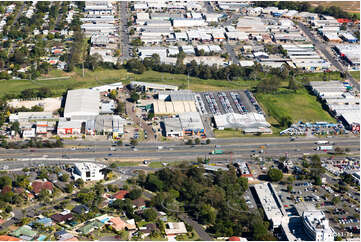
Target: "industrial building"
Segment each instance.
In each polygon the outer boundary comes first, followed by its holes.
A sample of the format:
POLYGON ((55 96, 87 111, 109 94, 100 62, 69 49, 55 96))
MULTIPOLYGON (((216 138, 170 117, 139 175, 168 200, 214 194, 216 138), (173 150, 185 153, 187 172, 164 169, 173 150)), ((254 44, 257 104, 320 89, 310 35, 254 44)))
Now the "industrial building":
POLYGON ((104 179, 104 175, 101 171, 107 166, 104 165, 91 163, 85 162, 87 163, 75 163, 75 164, 72 175, 74 176, 74 180, 76 180, 80 178, 84 181, 96 181, 104 179))
POLYGON ((122 82, 118 82, 116 83, 108 84, 104 85, 91 88, 93 90, 95 90, 99 92, 110 92, 112 90, 116 90, 123 89, 123 85, 122 82))
POLYGON ((85 121, 90 119, 95 118, 95 116, 99 115, 100 95, 98 91, 89 89, 79 89, 75 90, 68 90, 66 100, 64 111, 64 118, 71 120, 80 120, 85 121))
POLYGON ((130 85, 131 88, 140 87, 145 91, 154 91, 152 92, 157 91, 176 91, 178 90, 178 86, 169 85, 153 83, 141 82, 136 81, 132 81, 131 80, 130 85))
POLYGON ((351 87, 348 82, 332 81, 325 82, 321 81, 315 81, 309 83, 315 95, 317 95, 320 99, 323 102, 327 105, 331 113, 333 113, 335 117, 342 121, 347 129, 358 132, 360 131, 360 111, 359 107, 360 103, 359 99, 347 91, 351 89, 351 87))
POLYGON ((264 115, 253 112, 250 112, 242 114, 234 113, 229 113, 218 115, 214 115, 215 126, 219 129, 222 130, 226 128, 238 129, 242 129, 245 133, 255 133, 259 132, 264 133, 272 133, 271 126, 265 119, 264 115))
POLYGON ((360 54, 359 56, 360 50, 360 45, 358 44, 337 44, 336 46, 335 44, 335 49, 342 58, 346 60, 349 64, 349 65, 359 67, 360 65, 360 54))
POLYGON ((53 114, 50 112, 19 112, 16 114, 10 114, 9 119, 10 122, 13 122, 18 121, 19 123, 32 121, 45 120, 53 120, 54 118, 53 114))
POLYGON ((57 126, 57 133, 59 136, 74 135, 80 135, 81 133, 82 120, 76 120, 68 121, 64 119, 60 119, 57 126))
POLYGON ((334 241, 334 238, 335 232, 329 224, 329 220, 326 217, 323 211, 316 210, 313 210, 309 211, 304 211, 302 215, 302 220, 304 228, 305 233, 307 234, 311 241, 334 241))
POLYGON ((197 112, 186 112, 184 113, 180 113, 177 117, 171 118, 167 118, 164 120, 165 136, 170 137, 175 137, 192 136, 194 135, 203 136, 205 135, 205 131, 201 117, 199 113, 197 112))
POLYGON ((157 115, 169 115, 178 114, 186 112, 197 112, 196 108, 195 101, 166 101, 156 100, 153 102, 153 106, 154 114, 157 115))
POLYGON ((193 101, 195 100, 195 96, 193 92, 190 90, 181 90, 177 91, 160 91, 158 94, 158 100, 171 101, 193 101))

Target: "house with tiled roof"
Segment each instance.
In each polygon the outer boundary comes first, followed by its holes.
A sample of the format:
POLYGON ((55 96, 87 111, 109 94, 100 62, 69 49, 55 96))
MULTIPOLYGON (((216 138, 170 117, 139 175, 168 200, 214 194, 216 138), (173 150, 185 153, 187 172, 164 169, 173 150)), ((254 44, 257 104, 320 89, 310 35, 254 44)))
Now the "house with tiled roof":
POLYGON ((144 199, 140 197, 141 198, 136 199, 132 201, 133 206, 136 210, 145 209, 146 207, 145 201, 144 199))
POLYGON ((80 234, 86 235, 94 231, 95 229, 99 229, 103 227, 104 225, 105 224, 97 220, 93 220, 93 221, 87 223, 83 226, 78 229, 77 228, 77 232, 82 233, 80 234))
POLYGON ((11 233, 10 235, 18 238, 22 240, 26 240, 28 241, 32 240, 37 236, 37 232, 32 230, 32 228, 31 227, 27 225, 23 225, 11 233))
POLYGON ((46 190, 50 192, 54 191, 53 190, 53 184, 51 182, 47 181, 36 180, 31 183, 32 190, 35 195, 39 194, 42 190, 46 190))
POLYGON ((55 214, 51 216, 51 218, 55 223, 59 223, 61 224, 67 222, 65 221, 69 221, 72 220, 73 216, 72 213, 68 213, 64 214, 60 213, 59 214, 55 214))
POLYGON ((151 233, 157 229, 157 228, 156 224, 153 224, 149 223, 151 224, 147 224, 143 227, 140 227, 139 230, 142 234, 142 238, 148 237, 151 233))
POLYGON ((119 199, 120 200, 124 199, 124 198, 128 192, 127 190, 121 190, 116 193, 111 196, 115 199, 119 199))
POLYGON ((0 241, 20 241, 20 239, 18 238, 6 235, 0 235, 0 241))

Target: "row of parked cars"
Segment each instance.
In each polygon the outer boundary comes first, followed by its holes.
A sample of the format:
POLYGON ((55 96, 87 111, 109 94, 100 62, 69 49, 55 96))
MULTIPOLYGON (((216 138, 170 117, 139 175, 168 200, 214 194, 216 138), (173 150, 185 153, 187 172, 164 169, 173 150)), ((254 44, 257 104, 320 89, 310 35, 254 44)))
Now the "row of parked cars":
POLYGON ((241 99, 239 94, 234 92, 231 92, 230 94, 240 114, 247 113, 248 111, 248 109, 242 104, 241 99))
POLYGON ((245 92, 248 98, 252 104, 255 108, 258 113, 263 115, 264 114, 261 108, 256 100, 253 96, 253 95, 250 91, 246 90, 245 92))
POLYGON ((204 106, 204 104, 202 100, 200 95, 196 95, 196 97, 197 103, 200 105, 198 105, 200 109, 200 113, 203 114, 207 114, 207 112, 204 106))
POLYGON ((227 96, 225 92, 218 92, 218 94, 217 94, 220 101, 226 113, 234 113, 234 111, 227 96))
POLYGON ((215 98, 212 93, 205 93, 204 96, 205 97, 210 109, 213 115, 214 114, 221 114, 220 110, 216 101, 215 98))
POLYGON ((357 223, 359 222, 359 220, 355 218, 353 218, 349 216, 344 218, 339 218, 338 221, 340 224, 344 224, 357 223))

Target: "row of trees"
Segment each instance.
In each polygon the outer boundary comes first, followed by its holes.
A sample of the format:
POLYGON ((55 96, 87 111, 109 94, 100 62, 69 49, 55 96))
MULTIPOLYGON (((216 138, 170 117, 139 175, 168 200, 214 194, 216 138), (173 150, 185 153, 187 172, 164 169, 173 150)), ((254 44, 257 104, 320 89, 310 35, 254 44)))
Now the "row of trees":
POLYGON ((58 140, 57 140, 54 142, 47 140, 40 140, 32 139, 26 142, 9 142, 6 140, 2 140, 0 144, 0 147, 8 149, 15 149, 34 148, 59 148, 63 147, 63 145, 62 141, 58 140))
POLYGON ((269 225, 263 221, 260 215, 256 212, 248 212, 245 202, 242 195, 248 187, 247 179, 236 175, 236 171, 232 168, 228 171, 218 171, 209 176, 204 176, 205 170, 202 168, 182 165, 176 169, 170 169, 166 168, 149 175, 140 174, 138 180, 138 184, 158 194, 152 199, 151 204, 157 208, 171 214, 177 213, 173 211, 185 211, 200 223, 206 225, 208 231, 217 237, 222 236, 231 236, 236 235, 249 238, 255 240, 273 240, 274 238, 267 230, 269 225))

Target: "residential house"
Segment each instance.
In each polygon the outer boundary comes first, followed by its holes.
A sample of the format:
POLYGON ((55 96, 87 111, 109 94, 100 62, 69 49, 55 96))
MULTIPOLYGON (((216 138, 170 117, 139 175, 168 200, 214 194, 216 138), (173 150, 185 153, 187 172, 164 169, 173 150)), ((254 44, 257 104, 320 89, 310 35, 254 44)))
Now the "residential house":
POLYGON ((143 233, 142 234, 142 238, 148 237, 151 233, 157 229, 157 228, 156 224, 147 224, 143 227, 140 227, 139 230, 139 232, 143 233))
POLYGON ((137 199, 132 201, 133 207, 137 209, 138 210, 145 209, 146 207, 145 201, 144 199, 140 197, 140 198, 137 199))
POLYGON ((82 205, 79 205, 75 206, 72 210, 73 213, 80 214, 87 213, 89 212, 89 208, 87 206, 80 204, 82 205))
POLYGON ((128 192, 127 190, 121 190, 116 193, 111 196, 115 199, 119 199, 120 200, 124 199, 124 198, 128 192))
POLYGON ((4 235, 0 235, 0 241, 20 241, 20 239, 12 236, 4 235))
POLYGON ((61 213, 52 215, 51 218, 54 222, 62 224, 66 222, 67 221, 71 220, 73 217, 72 213, 68 212, 70 213, 61 213))
POLYGON ((167 235, 168 236, 174 236, 179 234, 183 234, 187 233, 187 230, 185 225, 184 222, 168 222, 166 225, 165 232, 167 235))
POLYGON ((31 183, 32 190, 35 195, 38 195, 42 190, 46 190, 50 192, 50 194, 53 190, 53 184, 51 182, 47 181, 36 180, 31 183))
POLYGON ((86 235, 92 232, 96 229, 99 229, 103 227, 104 225, 105 224, 97 220, 92 220, 94 221, 91 221, 87 223, 83 226, 78 229, 77 228, 77 232, 82 233, 80 234, 86 235))
POLYGON ((14 236, 22 240, 26 240, 28 241, 32 240, 36 237, 37 233, 36 231, 33 231, 31 227, 27 225, 24 225, 14 231, 9 235, 14 236))

